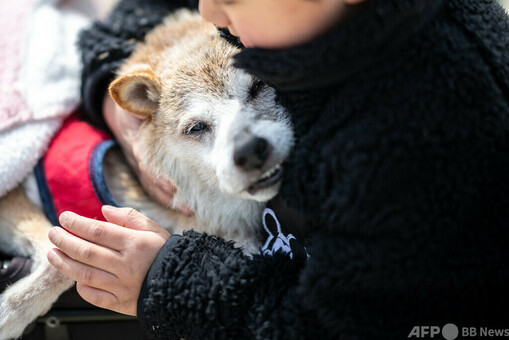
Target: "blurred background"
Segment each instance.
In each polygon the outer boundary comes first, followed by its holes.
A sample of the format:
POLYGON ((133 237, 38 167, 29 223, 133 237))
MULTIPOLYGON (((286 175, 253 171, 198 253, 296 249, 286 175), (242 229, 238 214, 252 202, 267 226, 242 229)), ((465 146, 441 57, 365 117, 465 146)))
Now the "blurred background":
POLYGON ((104 17, 119 0, 91 0, 91 1, 97 9, 99 9, 100 12, 103 17, 104 17))
MULTIPOLYGON (((92 0, 90 1, 94 2, 95 6, 100 9, 104 16, 119 0, 92 0)), ((507 9, 505 10, 509 10, 509 0, 497 0, 507 9)))

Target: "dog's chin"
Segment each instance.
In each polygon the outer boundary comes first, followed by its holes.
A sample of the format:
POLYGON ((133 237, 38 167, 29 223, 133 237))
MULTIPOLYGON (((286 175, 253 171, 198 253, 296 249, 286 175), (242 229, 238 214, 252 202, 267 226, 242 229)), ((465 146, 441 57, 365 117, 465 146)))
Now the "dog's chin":
POLYGON ((271 185, 262 187, 250 187, 243 192, 243 196, 248 199, 260 202, 264 202, 268 201, 277 195, 278 192, 281 185, 281 179, 271 185))
POLYGON ((230 173, 229 176, 219 176, 219 185, 222 192, 244 199, 261 202, 265 202, 273 198, 278 194, 282 181, 283 167, 281 163, 280 163, 259 174, 256 178, 252 175, 246 176, 238 176, 240 173, 236 173, 237 176, 232 176, 230 173), (233 180, 232 177, 236 177, 237 180, 233 180))
POLYGON ((248 185, 244 192, 249 196, 250 199, 255 200, 261 202, 267 201, 276 196, 278 192, 281 185, 282 176, 283 168, 280 164, 273 167, 260 176, 258 179, 248 185))

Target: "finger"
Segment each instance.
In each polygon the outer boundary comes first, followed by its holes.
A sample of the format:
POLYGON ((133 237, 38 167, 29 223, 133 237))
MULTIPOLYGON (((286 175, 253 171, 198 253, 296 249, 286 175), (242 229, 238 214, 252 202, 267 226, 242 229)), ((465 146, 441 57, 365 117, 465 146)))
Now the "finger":
POLYGON ((148 184, 152 186, 152 191, 156 197, 157 201, 165 205, 171 204, 173 200, 176 190, 176 188, 167 181, 159 179, 153 182, 148 184))
POLYGON ((189 207, 184 205, 185 206, 177 207, 176 206, 176 210, 177 210, 181 213, 188 217, 190 217, 194 215, 194 214, 193 210, 189 207))
POLYGON ((191 208, 185 205, 179 206, 173 206, 173 199, 176 192, 176 188, 168 181, 162 179, 150 181, 147 177, 141 177, 140 180, 143 188, 148 192, 151 197, 161 204, 167 207, 170 207, 189 217, 195 215, 191 208))
POLYGON ((115 268, 119 255, 118 251, 107 248, 87 241, 73 235, 58 227, 54 227, 48 232, 48 236, 51 242, 69 257, 82 263, 98 267, 105 270, 109 268, 115 268))
POLYGON ((153 195, 157 201, 168 207, 172 207, 172 208, 189 217, 193 215, 194 213, 191 208, 185 205, 179 206, 173 206, 173 200, 174 196, 177 190, 169 181, 160 179, 154 182, 155 186, 153 191, 153 195))
POLYGON ((162 228, 154 221, 143 215, 137 211, 131 208, 119 208, 111 206, 106 205, 102 207, 102 211, 103 215, 108 222, 130 229, 136 230, 149 231, 158 231, 162 228))
POLYGON ((112 249, 118 250, 119 244, 118 240, 124 236, 126 230, 110 223, 95 220, 84 217, 68 211, 61 213, 59 219, 61 225, 68 231, 73 234, 91 242, 105 246, 112 249))
POLYGON ((167 191, 162 185, 160 186, 154 183, 149 182, 144 185, 142 184, 143 187, 150 197, 164 206, 169 206, 172 204, 174 196, 174 191, 167 191))
POLYGON ((140 170, 139 178, 142 186, 145 191, 149 194, 149 196, 161 204, 165 206, 171 205, 175 191, 176 191, 175 187, 168 182, 169 181, 159 180, 151 176, 142 170, 140 170))
POLYGON ((98 307, 112 310, 121 313, 134 316, 136 315, 136 308, 120 302, 120 301, 113 293, 90 286, 79 283, 76 286, 78 294, 86 301, 98 307))
POLYGON ((157 187, 161 189, 161 190, 169 195, 173 196, 175 194, 176 190, 175 186, 171 184, 168 180, 162 179, 161 178, 156 181, 156 183, 157 187))
POLYGON ((52 249, 47 254, 48 261, 60 272, 71 279, 78 282, 95 287, 100 287, 104 289, 108 288, 112 288, 119 284, 116 276, 109 272, 90 266, 84 264, 74 260, 58 249, 52 249))

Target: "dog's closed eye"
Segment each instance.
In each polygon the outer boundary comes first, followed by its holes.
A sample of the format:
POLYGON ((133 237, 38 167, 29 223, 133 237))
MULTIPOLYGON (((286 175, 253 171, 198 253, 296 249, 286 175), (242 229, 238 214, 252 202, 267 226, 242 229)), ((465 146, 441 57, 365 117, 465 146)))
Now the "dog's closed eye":
POLYGON ((187 135, 199 135, 209 130, 209 126, 206 124, 202 122, 196 122, 186 127, 188 128, 184 129, 184 134, 187 135))
POLYGON ((260 80, 255 79, 250 88, 249 91, 249 93, 248 100, 252 100, 256 98, 264 87, 266 86, 266 84, 260 80))

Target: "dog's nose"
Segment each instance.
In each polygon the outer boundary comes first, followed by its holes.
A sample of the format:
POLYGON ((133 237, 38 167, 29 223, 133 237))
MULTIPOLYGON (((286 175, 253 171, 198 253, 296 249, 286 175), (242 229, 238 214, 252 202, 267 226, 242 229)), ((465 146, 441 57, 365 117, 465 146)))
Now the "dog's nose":
POLYGON ((250 133, 244 133, 235 137, 234 146, 234 154, 233 156, 235 164, 245 170, 250 170, 259 169, 263 166, 269 155, 270 151, 270 146, 267 140, 261 137, 255 136, 250 133))

